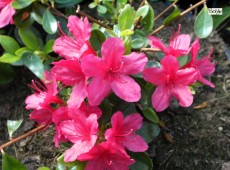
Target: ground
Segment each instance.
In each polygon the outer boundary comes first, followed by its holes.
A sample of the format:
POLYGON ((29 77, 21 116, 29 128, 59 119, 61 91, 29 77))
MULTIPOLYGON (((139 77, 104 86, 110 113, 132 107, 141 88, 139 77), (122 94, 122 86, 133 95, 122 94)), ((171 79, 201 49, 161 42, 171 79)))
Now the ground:
MULTIPOLYGON (((230 62, 225 54, 224 48, 225 44, 215 31, 208 39, 202 41, 202 49, 199 56, 205 56, 213 45, 215 60, 217 61, 215 74, 210 79, 217 87, 213 89, 207 86, 203 86, 197 87, 193 105, 188 108, 180 108, 176 102, 171 103, 170 108, 163 112, 158 114, 161 120, 165 123, 166 127, 155 141, 151 144, 149 152, 153 160, 155 170, 220 170, 226 166, 230 159, 230 99, 229 95, 230 91, 230 62), (202 102, 207 102, 206 106, 200 109, 194 109, 194 106, 201 106, 202 102), (173 141, 167 140, 163 132, 173 136, 173 141)), ((36 124, 28 119, 29 111, 26 111, 24 102, 27 95, 31 94, 31 89, 27 86, 33 77, 26 68, 15 68, 17 75, 13 82, 4 86, 0 86, 0 145, 8 140, 6 125, 6 120, 16 120, 22 118, 24 119, 23 125, 19 129, 14 135, 17 136, 26 132, 34 128, 36 124)), ((43 132, 27 138, 4 150, 9 154, 14 155, 26 166, 28 170, 34 170, 40 166, 47 166, 54 169, 56 162, 56 158, 61 155, 60 149, 55 148, 52 140, 53 132, 53 126, 43 132)), ((178 23, 182 24, 181 33, 190 33, 194 38, 193 27, 193 18, 189 16, 180 19, 173 25, 161 31, 157 36, 167 41, 173 30, 177 30, 178 23)), ((161 10, 163 7, 158 6, 157 9, 161 10)), ((155 26, 159 25, 158 21, 155 26)))

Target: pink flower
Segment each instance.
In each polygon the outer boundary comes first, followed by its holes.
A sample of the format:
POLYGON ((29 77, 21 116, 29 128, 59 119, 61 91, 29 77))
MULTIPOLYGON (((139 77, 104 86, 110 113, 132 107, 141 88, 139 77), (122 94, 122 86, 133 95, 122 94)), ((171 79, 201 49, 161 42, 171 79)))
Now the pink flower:
POLYGON ((157 86, 152 96, 152 104, 156 111, 162 111, 168 107, 170 100, 172 96, 179 100, 179 104, 184 107, 187 107, 191 105, 193 101, 193 96, 188 86, 195 82, 197 79, 197 73, 195 69, 193 68, 179 69, 179 64, 175 57, 171 56, 165 56, 161 61, 162 68, 146 68, 143 72, 143 76, 145 80, 157 86))
POLYGON ((83 54, 96 54, 94 50, 91 47, 88 41, 90 37, 91 27, 89 23, 87 18, 84 18, 84 20, 82 20, 76 16, 69 16, 68 21, 68 25, 66 26, 70 29, 69 30, 72 35, 71 37, 67 35, 60 29, 62 33, 61 37, 56 40, 53 47, 54 51, 55 52, 59 54, 61 56, 67 59, 77 59, 81 58, 83 54))
POLYGON ((81 104, 87 96, 86 85, 87 87, 87 79, 84 74, 83 75, 82 69, 78 60, 61 60, 58 62, 53 62, 54 66, 52 69, 52 73, 55 75, 56 79, 60 81, 64 84, 68 86, 73 86, 73 89, 69 99, 67 102, 69 108, 75 108, 75 109, 79 108, 81 104))
POLYGON ((123 55, 125 51, 124 45, 122 41, 118 38, 109 38, 103 43, 101 51, 103 57, 101 58, 93 55, 89 55, 85 56, 82 60, 82 69, 86 76, 93 78, 89 85, 87 89, 88 93, 88 98, 89 104, 94 106, 99 105, 104 98, 110 94, 111 89, 118 96, 124 100, 128 102, 135 102, 139 100, 141 95, 140 90, 140 86, 128 75, 133 75, 138 73, 142 71, 146 65, 147 59, 145 54, 132 53, 128 55, 124 56, 123 55))
POLYGON ((179 35, 180 33, 180 24, 179 26, 177 34, 176 32, 173 38, 172 36, 169 42, 169 46, 167 48, 161 40, 153 36, 149 36, 148 39, 149 39, 149 43, 151 47, 160 49, 165 55, 171 55, 175 57, 178 57, 182 55, 182 56, 188 54, 190 50, 190 45, 191 39, 189 34, 183 34, 179 35))
POLYGON ((191 50, 192 59, 191 60, 184 68, 191 67, 195 68, 198 73, 198 79, 196 79, 204 84, 208 85, 213 88, 215 87, 215 85, 203 77, 210 76, 215 70, 215 65, 211 62, 212 58, 210 58, 211 53, 212 55, 213 49, 212 49, 208 55, 202 58, 197 60, 198 50, 199 52, 200 46, 199 39, 196 39, 192 45, 191 50))
POLYGON ((132 160, 128 154, 121 148, 113 143, 108 142, 104 142, 95 146, 88 152, 79 156, 78 159, 78 160, 83 161, 87 161, 87 163, 85 169, 86 170, 94 170, 95 168, 98 170, 129 170, 129 166, 135 162, 133 159, 132 160))
POLYGON ((105 138, 106 138, 108 142, 115 142, 116 144, 124 146, 126 148, 131 151, 136 152, 143 152, 147 150, 148 149, 148 145, 147 144, 141 136, 135 134, 135 131, 141 128, 142 124, 142 117, 138 114, 137 113, 129 115, 128 116, 124 118, 122 112, 115 112, 111 119, 112 128, 106 130, 105 134, 105 138))
POLYGON ((95 144, 97 140, 98 136, 97 137, 98 128, 97 115, 95 114, 91 114, 87 117, 84 115, 80 114, 76 115, 76 113, 73 118, 73 120, 62 121, 59 125, 61 133, 65 136, 65 138, 75 144, 69 149, 65 151, 64 156, 64 161, 67 162, 71 162, 77 160, 79 156, 80 155, 89 151, 95 144))
POLYGON ((38 110, 33 110, 30 115, 30 119, 36 121, 39 125, 43 124, 41 125, 47 125, 47 126, 51 124, 52 122, 52 118, 53 110, 51 109, 40 109, 38 110))
POLYGON ((61 104, 62 102, 62 101, 57 95, 58 91, 57 88, 57 84, 55 79, 50 72, 45 72, 45 80, 43 80, 44 85, 37 83, 37 86, 33 80, 32 83, 31 87, 35 90, 34 94, 31 95, 27 97, 25 102, 26 104, 26 109, 34 109, 38 110, 43 109, 51 109, 50 103, 51 104, 61 104))
POLYGON ((0 28, 2 28, 9 24, 10 22, 12 25, 13 21, 13 15, 14 15, 16 11, 15 10, 11 5, 11 2, 12 4, 13 0, 1 0, 0 3, 0 28))

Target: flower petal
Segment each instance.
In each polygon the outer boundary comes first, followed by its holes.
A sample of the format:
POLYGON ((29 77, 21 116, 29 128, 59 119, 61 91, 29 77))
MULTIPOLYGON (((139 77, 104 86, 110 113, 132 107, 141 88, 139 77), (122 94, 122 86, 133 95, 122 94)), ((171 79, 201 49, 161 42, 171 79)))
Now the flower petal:
POLYGON ((158 86, 155 90, 152 96, 152 104, 154 108, 157 112, 160 112, 166 109, 169 105, 170 100, 171 98, 171 94, 168 88, 166 87, 168 86, 158 86))
POLYGON ((122 40, 118 38, 108 38, 102 45, 101 51, 102 55, 102 59, 106 62, 104 63, 111 68, 113 68, 117 67, 120 63, 122 59, 123 53, 124 55, 125 49, 124 44, 122 40))
POLYGON ((131 134, 127 136, 128 137, 121 141, 121 143, 129 150, 135 152, 143 152, 147 150, 148 149, 148 145, 142 137, 138 135, 134 134, 131 134))
POLYGON ((175 84, 190 85, 192 84, 197 80, 198 76, 198 72, 193 68, 187 68, 179 70, 178 70, 175 77, 174 78, 174 82, 175 84))
POLYGON ((122 68, 122 72, 129 75, 136 74, 142 71, 143 71, 148 60, 145 54, 139 54, 134 52, 130 54, 122 57, 123 66, 122 68))
POLYGON ((84 100, 87 96, 86 84, 85 81, 82 81, 80 82, 74 86, 71 94, 70 97, 67 102, 68 106, 68 108, 73 108, 78 109, 81 105, 84 100))
POLYGON ((199 76, 198 81, 200 81, 200 82, 209 86, 213 88, 215 87, 215 84, 214 84, 201 76, 199 76))
POLYGON ((172 76, 174 76, 178 70, 179 68, 179 63, 175 57, 170 55, 169 55, 167 56, 166 56, 161 60, 162 70, 164 73, 165 74, 172 76))
POLYGON ((172 90, 172 94, 178 101, 179 99, 179 104, 183 107, 187 107, 191 105, 193 101, 193 96, 188 86, 180 85, 182 84, 178 84, 174 86, 172 90))
POLYGON ((110 81, 102 78, 103 77, 94 77, 92 81, 90 83, 87 89, 88 95, 88 99, 89 103, 91 106, 95 106, 99 105, 104 98, 108 96, 111 90, 110 83, 110 81))
POLYGON ((73 85, 80 82, 80 81, 85 80, 85 76, 82 71, 79 61, 75 60, 61 60, 58 62, 54 62, 54 67, 52 69, 52 73, 55 75, 56 79, 60 81, 64 84, 68 86, 73 85))
POLYGON ((176 36, 171 42, 170 40, 170 45, 168 45, 172 48, 173 48, 174 51, 178 50, 182 53, 179 54, 183 55, 187 54, 189 52, 189 48, 191 40, 191 38, 189 34, 183 34, 176 36))
POLYGON ((78 44, 82 46, 85 42, 89 40, 90 36, 91 29, 91 25, 90 25, 88 20, 86 16, 83 21, 79 18, 76 16, 72 15, 68 17, 68 22, 67 26, 69 29, 69 30, 74 37, 75 39, 78 43, 78 44))
POLYGON ((141 91, 140 87, 131 77, 123 75, 121 75, 117 77, 111 82, 111 87, 114 93, 122 99, 128 102, 135 102, 139 100, 141 96, 141 91))
POLYGON ((106 67, 102 59, 96 56, 92 55, 88 55, 84 57, 83 57, 81 62, 82 70, 86 76, 90 77, 94 76, 98 76, 103 77, 105 75, 106 71, 106 67))
POLYGON ((148 39, 149 39, 149 43, 152 48, 157 48, 161 50, 162 52, 167 53, 168 53, 168 49, 167 48, 164 44, 160 39, 153 36, 149 36, 148 39))
POLYGON ((141 114, 135 113, 133 114, 131 114, 125 117, 123 122, 124 130, 126 129, 130 129, 131 131, 131 129, 135 131, 141 128, 142 124, 142 122, 143 118, 139 115, 141 114))
POLYGON ((162 69, 160 68, 147 68, 143 71, 142 75, 143 73, 143 77, 146 81, 150 82, 155 85, 161 85, 165 83, 162 72, 162 69))
POLYGON ((39 124, 43 124, 47 125, 51 123, 52 121, 52 112, 50 110, 46 109, 42 109, 38 110, 34 110, 30 115, 30 119, 34 120, 35 121, 39 124))
POLYGON ((16 11, 15 10, 15 9, 9 4, 7 5, 0 10, 0 17, 1 15, 0 20, 0 28, 2 28, 9 24, 12 18, 16 11))

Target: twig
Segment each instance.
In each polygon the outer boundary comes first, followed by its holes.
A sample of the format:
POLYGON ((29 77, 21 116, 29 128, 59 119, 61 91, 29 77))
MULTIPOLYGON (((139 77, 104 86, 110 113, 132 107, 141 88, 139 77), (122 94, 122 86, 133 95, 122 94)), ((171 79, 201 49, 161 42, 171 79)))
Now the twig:
POLYGON ((146 0, 142 0, 141 5, 140 3, 139 8, 143 6, 144 6, 146 0))
POLYGON ((142 18, 142 16, 140 16, 137 20, 134 27, 134 30, 137 29, 138 25, 140 22, 142 18))
POLYGON ((81 11, 80 12, 80 7, 78 4, 78 7, 76 11, 76 13, 84 17, 87 17, 91 22, 96 23, 101 26, 107 29, 113 29, 111 28, 110 27, 106 25, 94 18, 88 15, 81 11))
MULTIPOLYGON (((201 1, 192 6, 186 10, 181 13, 177 18, 179 18, 185 15, 191 11, 199 6, 207 1, 208 0, 201 0, 201 1)), ((171 23, 172 22, 168 23, 167 25, 162 25, 160 26, 155 30, 148 35, 153 35, 157 33, 158 32, 171 23)))
POLYGON ((7 147, 25 138, 32 135, 37 132, 45 128, 47 126, 45 125, 41 125, 36 128, 20 136, 16 138, 14 138, 8 142, 0 146, 0 150, 2 150, 7 147))
POLYGON ((173 3, 164 10, 158 15, 154 18, 154 22, 155 21, 160 17, 166 12, 179 1, 177 0, 175 0, 173 3))
POLYGON ((159 52, 162 51, 156 48, 141 48, 140 51, 143 52, 159 52))
POLYGON ((50 8, 55 15, 62 17, 68 20, 68 17, 56 9, 52 7, 50 7, 50 8))

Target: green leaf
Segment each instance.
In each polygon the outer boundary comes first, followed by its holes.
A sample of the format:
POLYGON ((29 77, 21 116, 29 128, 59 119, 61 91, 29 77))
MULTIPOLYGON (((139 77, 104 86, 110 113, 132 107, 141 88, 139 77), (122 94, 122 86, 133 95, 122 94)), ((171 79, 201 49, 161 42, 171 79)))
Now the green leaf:
POLYGON ((12 67, 11 66, 11 65, 4 63, 0 63, 0 84, 4 84, 3 85, 11 82, 11 80, 12 82, 15 76, 15 73, 12 67))
POLYGON ((140 128, 137 132, 136 130, 136 134, 138 134, 142 136, 145 140, 148 143, 152 142, 154 139, 155 138, 159 135, 160 131, 160 129, 158 125, 151 122, 148 122, 144 121, 142 125, 141 130, 140 128))
POLYGON ((18 56, 8 53, 4 53, 0 58, 0 62, 5 63, 9 63, 10 64, 15 62, 19 60, 20 58, 20 56, 18 56))
POLYGON ((135 163, 130 166, 130 170, 152 170, 153 168, 153 163, 151 159, 147 153, 143 152, 135 152, 137 153, 132 152, 128 152, 128 153, 135 161, 135 163))
POLYGON ((226 19, 230 17, 230 6, 225 6, 227 7, 223 7, 222 10, 222 15, 214 15, 212 16, 213 20, 213 25, 214 29, 215 29, 221 25, 226 19))
POLYGON ((103 43, 106 39, 105 35, 99 30, 97 28, 96 30, 92 30, 91 32, 91 36, 89 42, 90 40, 90 43, 94 49, 96 52, 97 50, 97 52, 100 56, 99 52, 100 54, 101 47, 103 43))
POLYGON ((134 10, 128 3, 121 11, 121 12, 118 18, 118 24, 121 31, 123 31, 129 29, 133 29, 134 21, 134 10))
POLYGON ((132 40, 131 36, 126 36, 124 41, 125 51, 125 55, 127 55, 131 53, 132 45, 132 40))
POLYGON ((74 6, 74 5, 79 3, 83 1, 84 0, 55 0, 56 4, 57 3, 55 7, 60 8, 65 8, 69 6, 74 6))
POLYGON ((20 37, 25 45, 32 50, 39 50, 41 49, 40 45, 40 41, 32 31, 28 29, 19 29, 19 33, 18 31, 20 37))
POLYGON ((34 20, 33 16, 32 16, 28 10, 29 9, 22 9, 14 15, 14 23, 17 27, 22 29, 23 28, 27 28, 31 26, 33 24, 34 20))
POLYGON ((135 33, 132 37, 132 48, 135 49, 139 49, 147 46, 148 44, 148 39, 146 37, 136 34, 135 33))
POLYGON ((44 14, 42 21, 42 25, 44 29, 47 33, 52 34, 56 33, 58 27, 57 26, 57 21, 55 17, 53 15, 49 10, 50 9, 47 9, 44 14))
POLYGON ((65 162, 64 159, 64 154, 63 154, 57 158, 57 162, 61 165, 60 168, 60 169, 55 169, 58 170, 62 170, 61 167, 63 167, 64 165, 65 169, 63 170, 67 169, 65 168, 68 167, 68 169, 73 170, 84 170, 86 163, 86 162, 77 161, 77 160, 73 162, 65 162))
POLYGON ((10 139, 12 138, 12 134, 18 129, 23 121, 23 119, 19 119, 21 120, 7 120, 7 127, 10 139))
POLYGON ((96 7, 97 5, 97 3, 95 2, 91 2, 93 3, 90 3, 88 7, 92 9, 96 7))
POLYGON ((20 9, 24 8, 28 6, 35 1, 37 0, 14 0, 11 4, 12 7, 16 9, 20 9))
POLYGON ((54 42, 56 40, 52 39, 50 40, 45 44, 44 48, 44 52, 47 54, 53 52, 53 48, 54 42))
POLYGON ((194 28, 195 30, 195 34, 200 38, 204 38, 208 37, 211 33, 213 28, 213 23, 212 16, 208 14, 208 9, 206 5, 204 5, 203 9, 200 11, 195 20, 194 28))
POLYGON ((42 25, 42 22, 43 16, 46 10, 46 7, 45 7, 39 3, 34 3, 33 6, 33 12, 32 10, 31 14, 35 21, 36 21, 40 24, 42 25))
POLYGON ((152 108, 147 108, 143 110, 143 113, 145 117, 146 118, 152 122, 157 124, 158 122, 159 124, 159 118, 156 113, 152 108))
POLYGON ((166 18, 165 19, 163 22, 164 25, 166 25, 170 23, 174 20, 180 15, 180 11, 178 7, 175 5, 174 6, 174 11, 166 18))
POLYGON ((152 7, 148 4, 147 4, 142 7, 138 9, 136 16, 136 18, 140 18, 138 17, 142 16, 141 23, 142 29, 147 33, 151 31, 154 25, 154 12, 152 7))
POLYGON ((40 167, 36 170, 50 170, 50 168, 43 166, 44 167, 40 167))
POLYGON ((110 101, 107 99, 106 99, 102 101, 100 105, 100 109, 102 110, 102 113, 104 113, 100 119, 101 123, 104 125, 110 121, 112 114, 112 109, 110 101))
POLYGON ((98 5, 97 8, 98 13, 105 14, 107 12, 107 8, 106 7, 102 5, 98 5))
POLYGON ((2 170, 26 170, 25 166, 19 162, 19 161, 12 156, 9 155, 3 152, 2 155, 3 155, 2 158, 2 170))
POLYGON ((15 54, 15 51, 20 48, 19 44, 11 37, 10 36, 0 35, 0 43, 3 49, 7 52, 11 54, 15 54))
POLYGON ((35 54, 31 52, 24 52, 22 55, 22 60, 23 64, 35 74, 38 78, 43 79, 44 77, 44 67, 42 62, 40 58, 35 54))
POLYGON ((127 36, 135 34, 134 33, 134 31, 130 29, 129 29, 122 31, 120 34, 121 38, 123 36, 127 36))
POLYGON ((180 65, 180 67, 182 67, 187 64, 189 60, 189 56, 181 56, 177 58, 178 61, 180 65))

